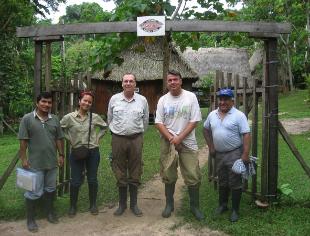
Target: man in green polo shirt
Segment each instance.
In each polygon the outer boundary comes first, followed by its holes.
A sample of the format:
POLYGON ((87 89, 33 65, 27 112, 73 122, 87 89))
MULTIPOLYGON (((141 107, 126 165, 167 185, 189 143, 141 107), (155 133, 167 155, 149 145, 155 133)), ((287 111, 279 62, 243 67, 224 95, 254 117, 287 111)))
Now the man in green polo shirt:
POLYGON ((56 116, 50 113, 52 105, 52 95, 48 92, 42 92, 37 98, 36 109, 32 112, 27 114, 22 118, 19 129, 18 137, 20 141, 20 158, 22 163, 22 167, 36 173, 38 177, 37 182, 38 180, 36 191, 26 191, 24 195, 26 199, 27 223, 27 227, 29 231, 34 232, 38 231, 38 227, 34 219, 36 203, 39 198, 44 194, 46 202, 47 216, 48 221, 52 223, 57 223, 58 221, 53 208, 53 201, 56 191, 57 165, 62 166, 64 161, 63 156, 64 151, 63 136, 59 120, 56 116), (57 150, 58 149, 59 157, 57 160, 57 150), (25 153, 28 148, 28 155, 25 153))

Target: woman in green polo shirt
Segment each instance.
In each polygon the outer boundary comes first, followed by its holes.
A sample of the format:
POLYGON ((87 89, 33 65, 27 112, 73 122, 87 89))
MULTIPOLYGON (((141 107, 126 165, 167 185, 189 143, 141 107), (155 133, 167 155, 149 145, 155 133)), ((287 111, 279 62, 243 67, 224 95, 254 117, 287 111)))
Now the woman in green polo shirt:
POLYGON ((77 210, 77 202, 79 189, 82 183, 84 170, 86 169, 86 172, 89 190, 90 212, 94 215, 98 215, 98 209, 96 205, 96 201, 98 189, 97 173, 100 160, 99 145, 99 140, 104 136, 107 125, 99 115, 91 112, 91 107, 95 96, 90 91, 85 91, 80 94, 79 101, 79 108, 74 112, 72 112, 64 116, 60 122, 66 138, 70 143, 72 149, 80 148, 83 146, 89 149, 89 154, 87 158, 78 160, 76 155, 71 152, 70 157, 71 176, 70 185, 70 208, 68 213, 70 217, 75 217, 77 210), (91 129, 89 129, 90 123, 91 118, 91 129), (98 132, 97 126, 100 128, 98 132))

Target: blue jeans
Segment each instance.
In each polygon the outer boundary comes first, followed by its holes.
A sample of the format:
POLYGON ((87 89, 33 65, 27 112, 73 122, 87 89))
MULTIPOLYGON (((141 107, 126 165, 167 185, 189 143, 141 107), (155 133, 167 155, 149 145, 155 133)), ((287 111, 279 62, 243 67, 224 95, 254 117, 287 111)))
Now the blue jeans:
POLYGON ((100 160, 100 157, 99 148, 94 148, 90 150, 90 155, 87 159, 79 160, 75 160, 71 154, 70 157, 71 177, 70 184, 75 187, 80 187, 83 181, 84 175, 83 173, 86 168, 86 173, 88 184, 94 185, 98 186, 97 173, 100 160))
POLYGON ((40 198, 43 194, 45 192, 52 192, 56 191, 56 186, 57 170, 59 169, 55 168, 52 168, 54 169, 46 170, 40 170, 30 169, 30 170, 38 175, 38 177, 36 185, 36 191, 27 191, 24 193, 24 197, 31 200, 35 200, 40 198))

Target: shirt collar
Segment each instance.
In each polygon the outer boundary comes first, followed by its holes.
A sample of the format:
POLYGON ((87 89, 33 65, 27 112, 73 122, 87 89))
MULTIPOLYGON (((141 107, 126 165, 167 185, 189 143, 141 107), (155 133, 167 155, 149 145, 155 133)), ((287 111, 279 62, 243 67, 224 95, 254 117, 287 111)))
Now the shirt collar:
MULTIPOLYGON (((36 108, 33 112, 34 117, 38 116, 39 117, 36 111, 36 108)), ((48 113, 48 119, 51 119, 52 117, 51 113, 48 113)))
POLYGON ((136 94, 134 91, 134 94, 131 100, 128 100, 125 96, 123 91, 122 93, 122 100, 129 102, 137 100, 136 99, 136 94))
MULTIPOLYGON (((234 112, 235 107, 233 105, 231 108, 227 113, 228 114, 232 114, 233 110, 234 112)), ((219 108, 217 108, 216 113, 219 114, 219 108)))
MULTIPOLYGON (((73 114, 74 117, 81 117, 77 109, 73 114)), ((89 112, 87 112, 87 117, 89 114, 89 112)))

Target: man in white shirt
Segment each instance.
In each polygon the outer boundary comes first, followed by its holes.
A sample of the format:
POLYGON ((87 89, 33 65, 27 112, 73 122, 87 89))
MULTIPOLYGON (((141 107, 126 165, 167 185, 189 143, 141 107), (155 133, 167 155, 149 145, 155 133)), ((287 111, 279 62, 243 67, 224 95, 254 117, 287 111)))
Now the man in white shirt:
POLYGON ((191 211, 197 220, 201 220, 205 217, 199 209, 199 188, 201 180, 201 175, 198 158, 198 148, 195 136, 195 128, 198 122, 201 121, 201 114, 197 98, 192 92, 182 89, 182 79, 181 75, 178 71, 170 70, 167 76, 167 87, 169 92, 161 97, 158 102, 156 114, 155 124, 161 135, 160 171, 162 179, 165 184, 166 207, 161 215, 166 218, 170 216, 172 211, 174 211, 174 196, 175 184, 178 178, 177 171, 178 164, 180 165, 180 169, 186 185, 187 185, 190 198, 190 207, 191 211))
POLYGON ((129 186, 130 198, 130 210, 137 216, 142 216, 142 212, 137 205, 137 189, 140 184, 142 171, 142 158, 143 134, 147 129, 149 117, 149 110, 147 101, 145 97, 139 94, 135 93, 136 81, 135 75, 128 73, 123 76, 122 81, 123 92, 113 95, 110 100, 108 108, 108 122, 110 130, 112 134, 112 165, 113 171, 117 180, 117 185, 119 189, 119 208, 114 213, 114 215, 118 216, 122 215, 127 207, 127 186, 129 186))

